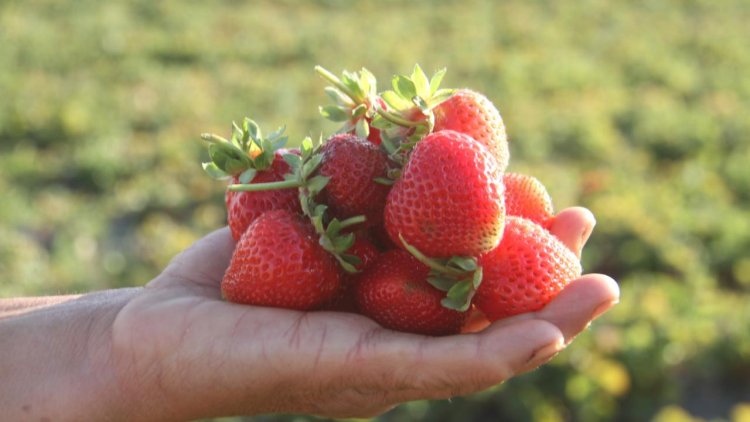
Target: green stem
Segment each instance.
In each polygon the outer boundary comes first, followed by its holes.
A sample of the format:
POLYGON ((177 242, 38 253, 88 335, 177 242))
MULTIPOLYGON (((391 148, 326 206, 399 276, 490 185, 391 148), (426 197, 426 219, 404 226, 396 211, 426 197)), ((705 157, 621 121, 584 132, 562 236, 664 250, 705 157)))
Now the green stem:
POLYGON ((413 121, 406 119, 387 111, 380 107, 377 107, 377 112, 384 118, 390 122, 399 126, 406 127, 417 127, 424 124, 418 121, 413 121))
POLYGON ((357 215, 359 216, 352 217, 340 222, 340 226, 342 229, 350 226, 365 222, 367 218, 363 215, 357 215))
POLYGON ((418 260, 432 269, 444 274, 455 276, 462 276, 466 274, 466 272, 449 267, 438 262, 437 261, 426 256, 413 246, 406 242, 401 234, 399 234, 399 238, 406 249, 418 260))
POLYGON ((203 140, 208 142, 215 143, 230 143, 230 141, 218 135, 210 133, 202 133, 200 136, 203 140))
POLYGON ((276 182, 241 184, 235 184, 229 185, 227 189, 234 192, 239 192, 243 191, 248 192, 265 191, 270 190, 283 189, 298 188, 303 185, 297 180, 286 180, 284 181, 276 182))
POLYGON ((322 77, 328 81, 341 91, 351 98, 354 101, 358 103, 362 103, 362 99, 358 98, 358 96, 342 83, 338 77, 322 67, 318 65, 315 67, 315 71, 322 77))

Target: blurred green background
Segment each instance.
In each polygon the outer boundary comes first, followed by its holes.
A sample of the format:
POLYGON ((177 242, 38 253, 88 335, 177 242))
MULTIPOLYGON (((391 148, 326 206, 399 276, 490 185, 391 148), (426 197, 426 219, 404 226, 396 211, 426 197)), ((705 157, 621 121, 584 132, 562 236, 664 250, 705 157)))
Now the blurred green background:
MULTIPOLYGON (((198 135, 205 130, 228 135, 231 121, 249 115, 270 131, 285 123, 293 141, 334 130, 317 115, 317 106, 328 101, 312 68, 317 63, 337 72, 368 67, 386 88, 393 73, 406 73, 418 62, 429 72, 447 66, 446 86, 466 86, 485 93, 502 111, 511 141, 511 170, 533 174, 546 184, 558 209, 580 204, 594 211, 599 223, 584 254, 585 270, 609 274, 621 282, 622 303, 600 320, 548 366, 473 397, 406 404, 379 418, 383 421, 450 420, 627 421, 750 420, 750 48, 750 1, 698 1, 373 1, 97 1, 7 0, 0 3, 0 296, 55 294, 146 284, 178 251, 225 222, 221 184, 203 175, 199 163, 207 157, 198 135)), ((288 415, 257 418, 264 421, 310 419, 288 415)))

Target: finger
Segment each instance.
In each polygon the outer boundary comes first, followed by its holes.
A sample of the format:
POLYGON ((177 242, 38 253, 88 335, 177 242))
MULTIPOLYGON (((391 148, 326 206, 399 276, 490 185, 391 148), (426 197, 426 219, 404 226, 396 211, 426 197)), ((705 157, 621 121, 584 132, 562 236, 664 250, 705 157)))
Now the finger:
POLYGON ((564 335, 566 344, 590 324, 590 322, 608 310, 619 301, 619 287, 613 279, 605 275, 597 274, 588 274, 570 283, 556 298, 540 311, 533 314, 535 318, 543 319, 556 326, 564 335))
POLYGON ((229 263, 236 244, 232 237, 228 226, 215 231, 200 239, 173 259, 164 272, 169 275, 189 280, 198 284, 214 286, 220 282, 229 263))
POLYGON ((552 220, 550 227, 550 232, 560 239, 564 243, 580 258, 582 249, 591 234, 596 223, 595 217, 588 209, 581 207, 572 207, 564 210, 557 214, 552 220))
POLYGON ((491 326, 479 333, 438 338, 415 336, 394 333, 393 338, 380 338, 371 351, 362 356, 362 363, 369 362, 366 366, 359 365, 360 371, 364 370, 366 376, 386 380, 385 388, 390 392, 385 400, 393 403, 419 399, 441 399, 465 395, 483 390, 500 383, 530 366, 536 366, 548 360, 563 348, 564 338, 559 329, 548 322, 538 319, 530 319, 509 325, 491 326))

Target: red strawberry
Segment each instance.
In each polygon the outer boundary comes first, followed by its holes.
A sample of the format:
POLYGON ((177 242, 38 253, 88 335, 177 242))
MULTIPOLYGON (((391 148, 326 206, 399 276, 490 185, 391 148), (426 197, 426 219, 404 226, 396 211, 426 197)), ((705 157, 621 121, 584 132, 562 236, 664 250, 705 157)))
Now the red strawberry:
POLYGON ((469 135, 487 148, 496 159, 501 170, 505 169, 509 161, 509 155, 508 146, 504 123, 499 112, 490 100, 480 93, 467 89, 460 89, 455 91, 451 97, 434 108, 433 112, 435 118, 434 131, 450 129, 469 135))
POLYGON ((568 283, 581 275, 581 267, 578 258, 558 239, 543 228, 529 220, 517 217, 507 217, 503 237, 499 246, 493 250, 480 256, 478 262, 483 270, 483 278, 474 298, 474 304, 492 321, 518 314, 539 310, 552 300, 568 283))
MULTIPOLYGON (((290 168, 281 155, 287 152, 281 149, 287 139, 283 134, 283 128, 264 137, 258 124, 246 117, 241 126, 233 123, 233 132, 230 140, 214 134, 202 134, 202 138, 210 143, 208 150, 211 161, 202 164, 204 169, 211 177, 218 179, 230 179, 230 185, 245 184, 255 184, 282 181, 290 168)), ((226 191, 225 198, 228 214, 228 222, 234 239, 238 240, 252 221, 267 210, 284 209, 301 213, 298 196, 293 190, 270 192, 240 192, 226 191)))
POLYGON ((321 149, 323 160, 319 170, 319 174, 328 177, 329 181, 322 192, 324 196, 324 201, 328 206, 332 217, 343 219, 363 214, 367 219, 365 225, 370 226, 382 222, 382 216, 385 202, 390 186, 375 182, 376 178, 387 178, 388 162, 386 154, 375 145, 362 138, 349 134, 337 134, 328 139, 321 149))
MULTIPOLYGON (((228 216, 228 222, 234 239, 238 241, 250 224, 258 217, 267 211, 281 209, 297 213, 301 213, 297 189, 279 189, 274 190, 251 192, 239 192, 227 191, 225 197, 228 216)), ((286 151, 281 150, 276 152, 271 168, 258 172, 252 180, 250 184, 284 181, 284 175, 288 173, 290 169, 289 165, 285 162, 282 156, 286 151)), ((233 176, 229 184, 241 184, 239 176, 233 176)))
POLYGON ((505 188, 505 200, 506 214, 510 216, 516 216, 526 218, 546 228, 553 216, 553 208, 552 201, 544 185, 537 179, 531 176, 515 173, 505 173, 503 176, 503 181, 505 188))
POLYGON ((385 209, 385 226, 392 240, 401 245, 399 236, 428 257, 476 256, 497 246, 502 236, 505 211, 501 171, 494 158, 485 147, 466 135, 453 131, 439 131, 427 136, 415 146, 399 180, 395 183, 388 196, 385 209))
MULTIPOLYGON (((359 272, 352 274, 344 272, 342 274, 341 285, 332 299, 323 306, 323 309, 348 312, 356 312, 357 308, 355 296, 356 284, 359 272)), ((377 259, 379 252, 377 248, 368 240, 360 235, 358 235, 354 243, 345 253, 355 256, 359 259, 360 263, 355 266, 356 270, 361 272, 365 270, 377 259)))
POLYGON ((447 335, 459 333, 468 314, 443 307, 440 302, 446 294, 431 286, 426 280, 430 270, 404 250, 392 250, 379 256, 372 266, 360 275, 357 286, 356 295, 358 305, 362 313, 387 328, 402 331, 430 335, 447 335))
POLYGON ((264 213, 251 224, 238 242, 221 284, 222 295, 226 300, 237 303, 305 310, 317 307, 329 300, 339 287, 340 281, 340 270, 335 258, 323 249, 318 242, 318 236, 309 222, 302 217, 285 210, 275 210, 264 213))

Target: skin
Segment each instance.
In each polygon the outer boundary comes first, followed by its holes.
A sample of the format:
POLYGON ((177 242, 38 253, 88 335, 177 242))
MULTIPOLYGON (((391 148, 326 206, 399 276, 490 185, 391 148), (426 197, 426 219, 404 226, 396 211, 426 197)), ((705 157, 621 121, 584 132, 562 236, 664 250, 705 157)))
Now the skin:
MULTIPOLYGON (((618 285, 606 275, 588 274, 573 282, 544 310, 491 323, 478 317, 465 334, 438 338, 389 331, 360 315, 329 312, 304 312, 231 304, 221 300, 219 285, 235 244, 227 227, 213 232, 173 259, 166 269, 144 287, 98 292, 82 295, 0 300, 0 407, 8 420, 186 420, 225 415, 254 415, 273 412, 314 414, 329 417, 367 417, 378 415, 403 402, 420 399, 443 399, 479 392, 547 362, 595 319, 618 301, 618 285)), ((583 208, 570 208, 557 215, 551 230, 579 255, 595 223, 593 215, 583 208)))

